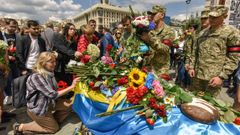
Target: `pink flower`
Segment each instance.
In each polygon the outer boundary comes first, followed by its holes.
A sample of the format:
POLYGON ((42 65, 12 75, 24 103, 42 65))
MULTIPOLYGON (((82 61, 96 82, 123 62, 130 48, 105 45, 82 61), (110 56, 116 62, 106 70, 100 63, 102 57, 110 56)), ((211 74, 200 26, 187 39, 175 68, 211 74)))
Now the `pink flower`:
POLYGON ((161 85, 159 81, 155 80, 154 80, 152 84, 155 94, 159 97, 163 97, 165 94, 165 93, 162 86, 161 85))
POLYGON ((105 56, 101 57, 101 59, 102 63, 107 64, 113 63, 113 59, 111 57, 107 56, 105 56))

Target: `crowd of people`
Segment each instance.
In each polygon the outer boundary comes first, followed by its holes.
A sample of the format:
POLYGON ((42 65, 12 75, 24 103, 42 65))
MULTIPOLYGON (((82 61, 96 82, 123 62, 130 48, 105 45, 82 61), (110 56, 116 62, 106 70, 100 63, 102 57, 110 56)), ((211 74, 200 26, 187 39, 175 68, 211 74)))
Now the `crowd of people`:
POLYGON ((227 16, 228 10, 225 6, 217 6, 206 9, 201 13, 201 24, 191 24, 181 36, 177 37, 173 28, 164 23, 164 19, 166 12, 166 7, 155 5, 152 10, 147 12, 149 24, 144 26, 132 25, 134 18, 129 16, 124 17, 112 31, 105 27, 96 32, 96 20, 89 20, 87 24, 82 25, 78 30, 73 23, 68 23, 63 26, 61 30, 55 30, 52 23, 47 23, 45 29, 41 31, 39 22, 34 20, 29 20, 26 25, 19 30, 17 21, 14 19, 5 18, 5 24, 1 26, 0 39, 9 45, 5 53, 0 55, 5 61, 0 63, 0 123, 9 122, 16 114, 4 111, 4 106, 12 104, 12 94, 11 85, 14 79, 25 75, 29 75, 26 84, 27 114, 34 121, 30 123, 15 123, 13 127, 16 135, 28 132, 49 133, 56 133, 59 129, 59 124, 67 117, 71 110, 71 103, 70 98, 72 95, 70 91, 74 88, 79 80, 73 74, 66 72, 66 66, 70 60, 75 60, 83 62, 87 59, 83 56, 89 44, 94 44, 100 48, 100 58, 106 55, 106 51, 107 45, 111 44, 116 50, 115 54, 116 56, 115 62, 120 63, 127 62, 132 63, 131 59, 131 55, 137 48, 142 59, 137 62, 134 60, 136 66, 146 67, 161 77, 167 80, 171 79, 169 72, 173 65, 171 61, 177 62, 176 75, 176 83, 189 91, 201 91, 208 92, 217 97, 221 90, 224 81, 233 76, 234 80, 235 98, 234 108, 240 111, 240 96, 239 81, 240 67, 239 63, 240 53, 240 31, 228 25, 224 24, 224 20, 227 16), (57 82, 64 80, 69 87, 61 91, 57 91, 57 82), (177 52, 173 55, 171 50, 177 52))

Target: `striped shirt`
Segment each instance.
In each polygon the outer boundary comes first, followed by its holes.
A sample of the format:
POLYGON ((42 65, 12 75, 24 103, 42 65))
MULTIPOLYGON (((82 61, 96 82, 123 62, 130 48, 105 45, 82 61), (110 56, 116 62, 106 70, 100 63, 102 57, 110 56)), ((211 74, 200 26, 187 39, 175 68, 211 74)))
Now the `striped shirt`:
POLYGON ((43 76, 37 73, 34 73, 28 77, 26 84, 26 91, 27 107, 29 111, 39 116, 43 116, 48 111, 48 107, 50 103, 55 103, 51 101, 54 101, 58 96, 58 92, 56 91, 57 87, 56 85, 55 87, 53 82, 49 83, 43 76))

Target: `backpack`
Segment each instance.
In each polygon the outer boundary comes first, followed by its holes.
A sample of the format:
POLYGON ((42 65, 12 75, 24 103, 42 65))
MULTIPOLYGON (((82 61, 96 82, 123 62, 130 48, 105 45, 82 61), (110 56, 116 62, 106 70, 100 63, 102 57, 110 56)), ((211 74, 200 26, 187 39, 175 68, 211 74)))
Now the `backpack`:
POLYGON ((13 80, 12 85, 11 83, 12 99, 13 100, 12 103, 13 107, 18 108, 25 106, 26 106, 27 102, 26 95, 26 84, 28 77, 32 74, 26 74, 28 75, 24 75, 17 78, 13 80))

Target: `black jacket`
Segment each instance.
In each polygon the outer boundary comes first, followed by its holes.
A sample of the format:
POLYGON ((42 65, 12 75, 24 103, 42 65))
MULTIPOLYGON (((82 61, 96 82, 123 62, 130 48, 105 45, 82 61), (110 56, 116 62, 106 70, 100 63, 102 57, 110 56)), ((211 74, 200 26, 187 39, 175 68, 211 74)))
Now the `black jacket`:
MULTIPOLYGON (((23 70, 27 70, 27 68, 25 66, 26 61, 28 57, 29 53, 30 46, 32 41, 31 40, 30 36, 29 35, 25 35, 27 36, 23 36, 21 39, 21 42, 17 44, 16 45, 16 52, 18 64, 20 69, 23 70)), ((46 51, 46 47, 45 42, 41 37, 38 37, 38 43, 40 51, 40 53, 46 51)))
POLYGON ((60 34, 54 34, 53 39, 53 44, 54 48, 52 49, 55 50, 58 54, 57 63, 55 71, 58 72, 64 72, 66 67, 66 64, 71 60, 69 59, 74 59, 75 57, 75 55, 74 55, 77 49, 77 43, 75 42, 68 42, 64 36, 60 34))

